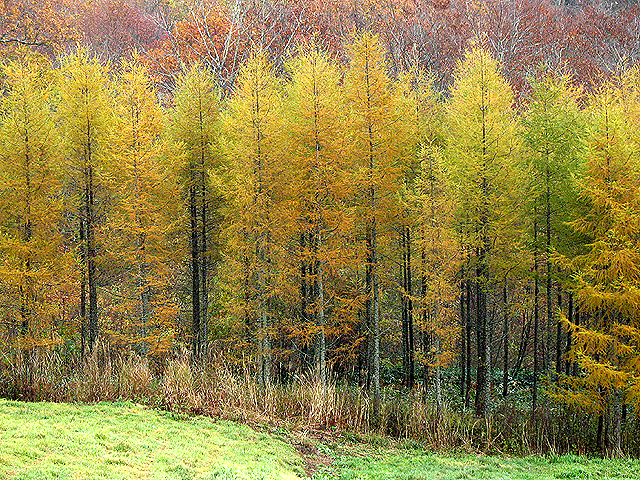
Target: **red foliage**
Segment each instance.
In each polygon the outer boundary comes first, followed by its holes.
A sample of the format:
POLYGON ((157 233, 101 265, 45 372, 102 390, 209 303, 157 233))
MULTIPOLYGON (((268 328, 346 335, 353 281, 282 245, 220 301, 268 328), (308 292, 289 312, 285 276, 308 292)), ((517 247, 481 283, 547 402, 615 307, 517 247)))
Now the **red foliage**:
POLYGON ((127 55, 135 48, 145 48, 159 38, 159 29, 156 25, 135 0, 99 0, 85 2, 78 5, 78 12, 76 24, 81 40, 91 47, 94 52, 104 59, 114 60, 127 55))
POLYGON ((259 47, 267 51, 279 70, 298 44, 313 41, 340 58, 344 53, 344 46, 358 31, 371 30, 378 32, 388 48, 391 68, 397 72, 415 64, 432 71, 441 87, 448 85, 457 62, 471 42, 483 42, 502 64, 504 73, 519 94, 526 94, 528 77, 535 75, 542 67, 570 74, 587 88, 640 59, 640 10, 634 6, 614 11, 592 6, 561 6, 550 0, 486 0, 482 1, 420 0, 312 0, 304 2, 289 0, 184 0, 179 8, 160 7, 153 22, 133 0, 101 0, 87 4, 79 22, 81 34, 96 50, 111 58, 124 54, 133 47, 142 45, 147 52, 153 69, 168 86, 184 64, 196 61, 202 62, 217 73, 226 89, 232 86, 237 69, 252 48, 259 47))

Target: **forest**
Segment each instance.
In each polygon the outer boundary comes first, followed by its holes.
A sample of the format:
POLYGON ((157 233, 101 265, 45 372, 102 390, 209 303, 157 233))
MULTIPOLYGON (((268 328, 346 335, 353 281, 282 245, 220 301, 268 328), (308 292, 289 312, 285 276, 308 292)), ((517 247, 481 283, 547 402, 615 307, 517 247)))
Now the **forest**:
POLYGON ((640 65, 640 10, 635 3, 578 3, 543 0, 316 0, 302 3, 286 0, 9 0, 0 4, 0 396, 14 400, 76 402, 130 400, 178 412, 323 431, 352 431, 421 441, 433 448, 506 453, 597 453, 611 457, 640 455, 640 398, 640 65))

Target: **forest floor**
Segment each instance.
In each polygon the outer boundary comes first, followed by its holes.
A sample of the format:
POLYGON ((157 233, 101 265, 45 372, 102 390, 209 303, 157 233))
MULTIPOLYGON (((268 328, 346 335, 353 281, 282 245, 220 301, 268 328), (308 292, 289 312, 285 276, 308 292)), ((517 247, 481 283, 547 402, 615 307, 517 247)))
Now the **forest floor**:
POLYGON ((267 433, 236 423, 200 417, 191 417, 156 411, 127 402, 79 406, 70 404, 28 403, 0 400, 0 479, 25 480, 69 479, 80 480, 168 479, 183 480, 219 480, 372 479, 422 480, 485 479, 598 479, 640 479, 640 460, 614 461, 574 456, 552 457, 509 457, 431 454, 414 445, 387 441, 369 442, 341 437, 330 438, 275 431, 267 433))

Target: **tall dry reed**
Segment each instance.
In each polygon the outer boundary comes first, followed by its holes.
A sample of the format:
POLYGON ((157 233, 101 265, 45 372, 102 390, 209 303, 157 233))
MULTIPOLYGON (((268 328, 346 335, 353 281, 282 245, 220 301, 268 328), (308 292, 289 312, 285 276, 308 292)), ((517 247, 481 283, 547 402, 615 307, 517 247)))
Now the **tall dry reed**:
MULTIPOLYGON (((233 420, 329 434, 347 432, 365 437, 384 435, 417 442, 437 450, 462 449, 460 450, 526 454, 546 452, 559 453, 567 452, 584 453, 595 451, 593 419, 583 414, 569 411, 556 405, 542 410, 533 425, 529 410, 513 403, 503 402, 495 407, 491 416, 480 420, 470 413, 460 412, 450 405, 436 405, 430 395, 420 389, 385 388, 379 417, 373 418, 372 400, 366 390, 356 385, 341 383, 334 377, 324 385, 316 380, 320 377, 313 371, 295 376, 289 383, 261 385, 258 373, 251 363, 230 364, 223 355, 214 356, 195 364, 186 353, 153 365, 150 359, 135 354, 114 351, 105 344, 98 344, 90 356, 80 359, 49 350, 34 350, 27 362, 17 350, 0 357, 0 394, 6 397, 31 401, 90 402, 128 400, 177 412, 206 415, 233 420)), ((633 432, 639 426, 637 418, 629 417, 626 428, 627 452, 640 454, 640 442, 633 432)))

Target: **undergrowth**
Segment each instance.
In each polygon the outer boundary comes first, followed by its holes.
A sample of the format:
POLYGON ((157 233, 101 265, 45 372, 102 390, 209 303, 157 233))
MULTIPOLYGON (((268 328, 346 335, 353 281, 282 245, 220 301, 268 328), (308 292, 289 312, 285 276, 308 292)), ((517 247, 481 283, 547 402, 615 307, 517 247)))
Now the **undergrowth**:
MULTIPOLYGON (((534 421, 527 405, 516 397, 494 400, 490 416, 478 418, 456 405, 454 393, 446 396, 451 400, 438 408, 429 392, 419 388, 411 390, 387 386, 383 391, 380 415, 374 419, 372 412, 372 399, 363 387, 331 381, 324 385, 318 382, 313 372, 296 376, 286 383, 259 384, 257 372, 247 363, 231 364, 219 355, 194 365, 185 354, 158 363, 132 353, 124 354, 115 352, 103 345, 96 348, 92 355, 80 360, 65 357, 53 351, 41 350, 32 354, 29 368, 21 361, 6 356, 0 364, 0 394, 6 398, 35 401, 94 403, 104 401, 128 400, 178 413, 203 415, 290 431, 304 431, 313 436, 342 435, 367 442, 388 438, 415 443, 432 450, 526 455, 534 453, 583 454, 596 452, 596 418, 546 401, 534 421)), ((640 441, 635 433, 640 425, 637 419, 629 416, 625 425, 626 454, 637 456, 640 452, 640 441)))

